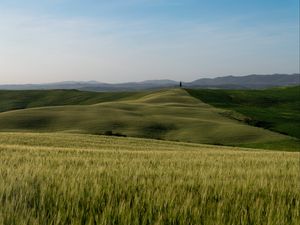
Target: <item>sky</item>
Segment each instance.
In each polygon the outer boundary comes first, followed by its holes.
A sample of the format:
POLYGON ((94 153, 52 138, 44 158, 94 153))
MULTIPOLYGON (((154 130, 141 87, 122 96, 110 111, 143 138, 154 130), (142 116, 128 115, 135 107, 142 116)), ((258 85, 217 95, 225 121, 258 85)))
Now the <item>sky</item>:
POLYGON ((299 0, 154 0, 0 0, 0 84, 40 83, 66 81, 88 81, 93 80, 112 83, 158 79, 168 79, 190 81, 200 78, 230 75, 265 74, 282 73, 299 73, 299 0))

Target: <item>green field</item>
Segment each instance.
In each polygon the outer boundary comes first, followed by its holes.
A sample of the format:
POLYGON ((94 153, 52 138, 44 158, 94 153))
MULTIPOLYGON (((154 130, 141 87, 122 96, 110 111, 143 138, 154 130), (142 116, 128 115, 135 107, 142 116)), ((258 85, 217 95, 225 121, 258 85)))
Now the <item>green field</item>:
POLYGON ((300 86, 295 86, 293 87, 286 87, 261 90, 225 90, 191 89, 187 90, 192 96, 197 98, 204 102, 205 102, 216 107, 233 110, 242 114, 247 118, 244 121, 251 125, 261 127, 295 137, 299 139, 300 137, 300 86))
MULTIPOLYGON (((235 114, 227 110, 215 108, 192 97, 183 89, 171 89, 151 92, 135 93, 96 93, 73 91, 44 91, 44 95, 34 91, 27 93, 23 92, 23 97, 29 99, 21 110, 12 110, 0 113, 0 131, 37 132, 58 132, 77 133, 96 134, 100 135, 105 134, 124 136, 148 138, 208 144, 255 147, 292 151, 299 150, 300 143, 291 137, 252 126, 227 115, 235 114), (51 106, 59 103, 64 106, 51 106), (32 96, 34 92, 36 97, 32 96)), ((6 109, 12 108, 12 99, 23 102, 22 98, 6 98, 6 109)), ((11 96, 21 93, 10 92, 11 96)))
POLYGON ((204 224, 208 225, 237 224, 264 225, 300 224, 300 201, 299 184, 300 174, 299 153, 291 152, 281 152, 253 150, 142 139, 98 136, 94 135, 51 133, 38 134, 32 133, 0 133, 0 224, 6 225, 39 224, 130 224, 134 225, 153 224, 204 224))
POLYGON ((141 95, 147 94, 147 92, 142 93, 134 92, 92 92, 73 90, 34 90, 14 91, 0 90, 0 112, 37 107, 52 106, 75 105, 87 105, 110 101, 113 101, 122 99, 135 98, 141 95))

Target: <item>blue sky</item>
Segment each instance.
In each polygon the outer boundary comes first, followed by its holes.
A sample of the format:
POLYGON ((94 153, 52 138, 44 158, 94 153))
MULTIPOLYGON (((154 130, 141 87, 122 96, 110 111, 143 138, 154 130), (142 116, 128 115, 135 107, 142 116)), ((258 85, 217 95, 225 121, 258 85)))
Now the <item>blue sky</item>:
POLYGON ((282 73, 292 73, 299 72, 299 0, 254 0, 250 1, 224 0, 98 0, 34 0, 0 0, 0 83, 37 83, 70 80, 96 80, 104 82, 113 82, 136 81, 151 79, 170 79, 190 81, 202 77, 213 77, 221 75, 234 75, 282 73))

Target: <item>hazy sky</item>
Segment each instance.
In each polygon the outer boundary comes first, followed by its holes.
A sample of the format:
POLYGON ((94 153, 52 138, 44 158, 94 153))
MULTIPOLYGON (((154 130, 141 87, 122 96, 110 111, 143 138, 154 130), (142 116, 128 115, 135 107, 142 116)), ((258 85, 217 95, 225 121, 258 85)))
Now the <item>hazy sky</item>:
POLYGON ((37 83, 70 80, 95 80, 105 82, 139 81, 150 79, 171 79, 188 81, 203 77, 212 77, 220 75, 243 75, 255 73, 261 74, 278 73, 292 73, 299 72, 299 0, 112 0, 0 0, 0 83, 37 83))

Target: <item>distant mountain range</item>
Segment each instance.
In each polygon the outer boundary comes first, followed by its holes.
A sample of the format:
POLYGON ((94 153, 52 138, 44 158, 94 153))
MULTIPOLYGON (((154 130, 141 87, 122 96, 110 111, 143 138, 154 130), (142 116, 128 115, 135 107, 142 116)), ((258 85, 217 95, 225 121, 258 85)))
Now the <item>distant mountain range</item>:
MULTIPOLYGON (((261 89, 273 87, 300 85, 300 74, 273 74, 271 75, 258 75, 236 76, 228 76, 213 78, 204 78, 196 80, 192 82, 183 82, 183 87, 192 88, 206 88, 229 89, 261 89)), ((4 85, 0 85, 0 90, 31 90, 64 89, 74 89, 90 91, 132 91, 167 88, 179 86, 179 82, 171 80, 147 80, 149 81, 137 82, 133 82, 113 84, 97 82, 97 81, 78 82, 74 81, 68 81, 55 83, 37 84, 4 85)))
POLYGON ((231 89, 257 89, 273 87, 282 86, 300 85, 300 74, 293 74, 289 75, 285 74, 274 74, 272 75, 259 75, 237 76, 231 76, 219 77, 210 79, 203 78, 205 79, 199 79, 185 85, 195 87, 203 87, 231 89))

